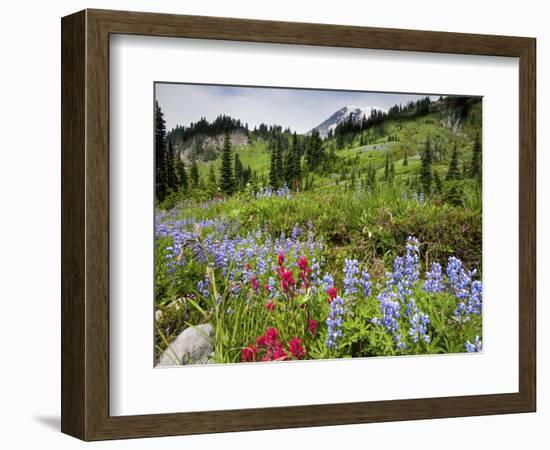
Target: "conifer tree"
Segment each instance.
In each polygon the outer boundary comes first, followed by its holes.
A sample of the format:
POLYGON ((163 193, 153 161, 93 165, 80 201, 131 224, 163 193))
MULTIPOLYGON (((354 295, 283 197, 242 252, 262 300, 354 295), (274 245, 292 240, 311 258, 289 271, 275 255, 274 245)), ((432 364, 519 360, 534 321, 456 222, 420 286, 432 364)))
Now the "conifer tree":
POLYGON ((432 149, 431 144, 429 136, 426 141, 425 147, 424 151, 422 155, 421 176, 421 183, 423 187, 423 190, 426 195, 430 195, 432 184, 432 168, 431 170, 432 162, 432 149))
POLYGON ((387 151, 386 153, 384 171, 384 181, 389 181, 390 174, 389 170, 390 172, 389 152, 387 151))
POLYGON ((322 141, 319 134, 318 130, 314 129, 309 139, 306 152, 306 162, 308 166, 309 170, 313 170, 318 167, 323 160, 324 155, 323 152, 322 141))
POLYGON ((451 180, 458 179, 460 175, 458 164, 458 158, 457 147, 455 143, 452 153, 446 178, 446 180, 451 180))
POLYGON ((403 163, 403 166, 408 166, 408 153, 406 149, 405 151, 403 163))
POLYGON ((289 188, 293 189, 299 186, 300 179, 301 175, 301 160, 300 153, 297 136, 296 132, 294 132, 292 140, 292 144, 287 153, 285 172, 285 180, 289 188))
POLYGON ((482 154, 482 150, 480 136, 477 132, 473 147, 471 164, 470 171, 470 176, 481 182, 482 172, 481 162, 482 154))
POLYGON ((456 206, 462 206, 463 202, 462 195, 462 193, 455 183, 453 183, 453 184, 449 190, 445 195, 445 201, 450 204, 456 206))
POLYGON ((269 176, 270 186, 274 189, 280 188, 279 183, 280 179, 279 164, 278 159, 280 155, 280 150, 278 141, 277 141, 271 151, 270 170, 269 176))
POLYGON ((228 131, 225 131, 224 142, 222 153, 222 158, 220 172, 220 188, 223 193, 227 195, 231 195, 235 190, 235 183, 232 160, 231 145, 230 137, 228 131))
POLYGON ((168 141, 166 152, 166 163, 165 168, 166 184, 168 191, 177 191, 177 180, 175 168, 175 155, 173 147, 171 140, 168 141))
POLYGON ((395 164, 393 161, 390 165, 389 172, 389 181, 392 182, 394 181, 395 177, 395 164))
POLYGON ((243 167, 238 153, 235 153, 234 162, 235 187, 235 191, 241 191, 244 185, 244 180, 243 167))
POLYGON ((183 160, 180 155, 176 155, 175 158, 175 165, 174 163, 179 189, 184 193, 188 192, 189 185, 187 173, 185 167, 183 160))
POLYGON ((442 192, 442 184, 441 179, 437 170, 434 170, 433 176, 434 182, 434 190, 437 194, 441 194, 442 192))
POLYGON ((376 182, 376 170, 373 165, 374 164, 370 163, 367 167, 367 171, 365 183, 366 187, 370 186, 371 189, 374 189, 376 182))
POLYGON ((284 166, 282 146, 280 139, 278 139, 276 143, 275 149, 276 153, 275 168, 277 179, 277 187, 281 187, 282 184, 284 184, 284 166))
POLYGON ((211 197, 214 197, 217 191, 217 182, 213 164, 210 164, 210 167, 208 177, 208 181, 207 185, 208 193, 211 197))
POLYGON ((191 182, 192 186, 194 189, 198 188, 200 180, 199 172, 198 167, 196 160, 193 160, 191 165, 190 174, 191 182))
POLYGON ((165 122, 162 111, 157 101, 155 103, 155 193, 158 201, 162 202, 166 197, 168 189, 166 181, 166 129, 165 122))

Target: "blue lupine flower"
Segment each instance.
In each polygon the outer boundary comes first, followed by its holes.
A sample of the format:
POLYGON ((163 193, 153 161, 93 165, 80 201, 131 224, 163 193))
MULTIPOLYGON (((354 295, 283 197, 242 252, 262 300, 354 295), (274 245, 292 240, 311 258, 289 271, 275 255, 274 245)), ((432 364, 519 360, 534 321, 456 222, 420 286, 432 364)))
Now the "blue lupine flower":
POLYGON ((436 262, 432 263, 430 271, 426 272, 426 279, 423 287, 426 292, 435 293, 443 292, 444 288, 442 281, 442 269, 440 264, 436 262))
POLYGON ((357 285, 359 281, 357 277, 359 273, 358 261, 355 259, 348 259, 346 258, 344 262, 344 270, 343 268, 344 276, 343 282, 344 284, 344 294, 347 296, 357 293, 357 285))
POLYGON ((425 200, 424 193, 422 193, 424 192, 420 193, 419 198, 419 202, 422 206, 423 205, 425 200))
POLYGON ((328 333, 326 341, 327 348, 332 349, 338 349, 338 340, 342 335, 342 331, 344 308, 343 300, 340 296, 336 296, 330 305, 329 315, 326 321, 327 329, 328 333))
POLYGON ((396 334, 399 329, 399 325, 398 320, 401 314, 400 310, 401 306, 398 300, 396 300, 397 294, 390 290, 383 290, 377 297, 379 303, 379 307, 382 317, 379 322, 383 325, 390 334, 396 334))
POLYGON ((327 273, 326 272, 322 279, 321 287, 323 291, 325 291, 329 288, 333 286, 334 286, 334 278, 331 274, 327 273))
POLYGON ((413 313, 410 319, 410 323, 409 336, 413 337, 413 342, 416 343, 421 339, 428 343, 430 342, 430 338, 428 334, 428 329, 430 322, 429 316, 424 314, 423 312, 413 313))
POLYGON ((458 300, 454 314, 455 318, 460 319, 468 316, 471 314, 479 315, 482 310, 482 283, 471 278, 476 274, 476 270, 470 271, 466 271, 462 266, 462 262, 458 259, 454 257, 449 257, 446 273, 449 280, 449 288, 458 300))
POLYGON ((410 318, 412 315, 417 313, 418 311, 418 307, 417 307, 415 302, 414 299, 411 298, 408 303, 406 307, 406 316, 410 318))
POLYGON ((396 257, 394 261, 394 269, 392 282, 397 288, 400 300, 404 301, 406 296, 412 295, 412 287, 419 279, 419 258, 418 254, 419 250, 419 244, 417 238, 409 237, 407 241, 405 257, 396 257))
POLYGON ((200 280, 197 284, 197 289, 202 296, 207 298, 210 294, 210 280, 208 276, 205 276, 203 280, 200 280))
POLYGON ((475 335, 474 343, 472 343, 468 340, 467 342, 466 340, 465 347, 468 353, 474 353, 481 352, 483 347, 482 346, 482 342, 479 336, 475 335))
POLYGON ((362 288, 363 292, 363 296, 366 297, 370 296, 371 292, 371 288, 372 284, 370 280, 370 276, 367 270, 363 269, 360 276, 358 281, 362 288))

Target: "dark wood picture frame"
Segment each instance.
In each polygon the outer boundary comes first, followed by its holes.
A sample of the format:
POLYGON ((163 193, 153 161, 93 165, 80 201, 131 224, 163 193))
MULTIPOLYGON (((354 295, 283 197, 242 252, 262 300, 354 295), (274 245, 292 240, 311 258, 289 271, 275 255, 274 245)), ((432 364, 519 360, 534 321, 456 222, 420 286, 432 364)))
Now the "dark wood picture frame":
POLYGON ((61 427, 63 432, 85 440, 128 438, 330 425, 510 413, 535 411, 536 405, 536 110, 536 40, 532 38, 281 22, 99 10, 87 10, 62 18, 62 382, 62 408, 61 427), (514 57, 519 58, 519 257, 519 388, 517 393, 298 406, 132 416, 109 416, 109 38, 110 34, 124 34, 357 48, 514 57))

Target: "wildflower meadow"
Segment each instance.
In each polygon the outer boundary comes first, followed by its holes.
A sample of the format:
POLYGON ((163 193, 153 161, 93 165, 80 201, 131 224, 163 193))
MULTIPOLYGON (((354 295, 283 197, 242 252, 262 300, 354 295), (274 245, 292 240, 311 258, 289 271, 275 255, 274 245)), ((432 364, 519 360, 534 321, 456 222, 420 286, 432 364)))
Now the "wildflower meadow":
POLYGON ((157 358, 174 365, 198 363, 197 357, 182 358, 171 345, 180 334, 194 330, 208 350, 201 363, 233 363, 482 352, 483 302, 481 232, 480 105, 474 100, 462 102, 441 99, 433 101, 366 117, 339 122, 327 135, 296 133, 278 126, 253 127, 225 116, 216 122, 186 125, 167 132, 161 103, 156 106, 156 150, 157 172, 155 224, 155 345, 157 358), (197 327, 208 323, 212 331, 208 336, 197 327), (449 127, 447 117, 457 118, 449 127))

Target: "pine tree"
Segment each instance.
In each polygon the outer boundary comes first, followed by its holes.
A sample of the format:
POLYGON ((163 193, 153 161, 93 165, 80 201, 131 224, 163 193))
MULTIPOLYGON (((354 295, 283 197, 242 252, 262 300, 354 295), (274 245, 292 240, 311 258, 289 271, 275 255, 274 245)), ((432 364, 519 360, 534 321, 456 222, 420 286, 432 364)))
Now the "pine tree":
POLYGON ((227 195, 231 195, 235 190, 235 183, 232 160, 231 145, 230 137, 228 131, 226 131, 224 139, 224 143, 222 151, 222 161, 220 171, 220 187, 222 192, 227 195))
POLYGON ((431 145, 430 138, 428 137, 422 157, 421 176, 421 183, 423 187, 423 191, 426 195, 430 195, 432 184, 432 149, 431 145))
POLYGON ((296 188, 299 186, 301 175, 301 160, 300 153, 297 136, 296 132, 294 132, 291 146, 287 153, 287 158, 285 158, 286 165, 285 170, 285 180, 289 188, 296 188))
POLYGON ((192 186, 194 189, 198 188, 200 180, 199 172, 198 167, 196 160, 193 160, 191 165, 190 174, 191 182, 192 186))
POLYGON ((389 172, 389 181, 392 182, 394 181, 395 177, 395 164, 393 161, 390 165, 389 172))
POLYGON ((389 169, 390 171, 389 165, 390 167, 389 158, 389 152, 386 152, 385 162, 384 171, 384 181, 389 181, 390 174, 389 169))
POLYGON ((294 132, 293 137, 292 143, 293 161, 293 184, 296 189, 299 185, 301 180, 301 154, 297 136, 296 132, 294 132))
POLYGON ((235 185, 235 190, 238 191, 242 190, 244 184, 243 167, 238 153, 235 153, 234 162, 235 185))
POLYGON ((166 129, 165 122, 162 111, 157 101, 155 103, 155 191, 158 201, 161 202, 165 199, 168 189, 166 179, 166 129))
POLYGON ((441 194, 442 192, 442 184, 441 179, 437 170, 434 170, 433 176, 434 182, 434 190, 437 194, 441 194))
POLYGON ((168 191, 177 191, 177 180, 175 166, 175 155, 173 147, 171 140, 168 140, 166 152, 166 161, 165 170, 166 184, 168 191))
POLYGON ((455 183, 453 184, 449 190, 445 195, 445 201, 450 204, 456 206, 462 206, 463 202, 462 195, 462 193, 455 183))
POLYGON ((374 189, 376 182, 376 169, 375 169, 373 164, 369 163, 367 167, 367 171, 365 183, 366 186, 372 188, 370 189, 374 189))
POLYGON ((403 166, 408 166, 408 153, 405 149, 404 159, 403 162, 403 166))
POLYGON ((186 173, 185 164, 179 154, 174 157, 176 158, 174 166, 175 166, 175 170, 177 178, 178 185, 180 190, 185 193, 188 192, 189 185, 188 180, 187 171, 186 173))
POLYGON ((481 160, 482 156, 482 150, 480 136, 478 132, 477 134, 474 143, 472 154, 472 157, 470 171, 470 176, 481 182, 482 174, 481 160))
POLYGON ((317 168, 324 158, 322 143, 318 130, 314 129, 312 133, 308 142, 306 153, 306 162, 310 170, 317 168))
POLYGON ((277 177, 277 187, 281 187, 284 182, 284 163, 283 158, 282 145, 279 138, 276 143, 275 150, 276 152, 275 169, 277 177))
POLYGON ((277 141, 272 149, 271 153, 270 168, 269 178, 270 182, 270 186, 274 189, 279 188, 280 177, 279 166, 278 158, 280 157, 280 149, 278 141, 277 141))
POLYGON ((458 158, 457 147, 455 143, 452 153, 446 178, 446 180, 451 180, 458 179, 460 175, 458 164, 458 158))
POLYGON ((214 168, 214 164, 210 164, 210 167, 208 177, 208 185, 207 183, 208 194, 212 197, 214 197, 217 192, 217 182, 215 173, 214 168))

